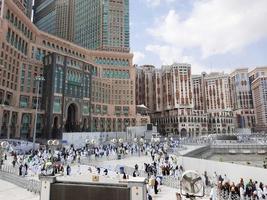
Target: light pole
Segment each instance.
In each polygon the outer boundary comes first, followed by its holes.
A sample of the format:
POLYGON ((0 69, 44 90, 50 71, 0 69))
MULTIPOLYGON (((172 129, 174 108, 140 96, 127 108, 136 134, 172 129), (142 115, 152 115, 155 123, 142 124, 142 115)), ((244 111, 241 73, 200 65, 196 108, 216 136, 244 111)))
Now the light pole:
POLYGON ((94 139, 90 140, 91 139, 87 139, 85 140, 87 149, 88 157, 88 158, 90 162, 91 154, 93 154, 92 151, 93 153, 93 148, 94 148, 96 143, 94 139))
POLYGON ((54 159, 53 159, 55 148, 59 145, 59 141, 57 140, 48 140, 47 143, 48 147, 51 148, 52 152, 51 151, 52 155, 51 158, 52 158, 51 162, 53 163, 54 159))
POLYGON ((36 135, 36 128, 37 124, 38 112, 39 96, 39 85, 40 85, 39 83, 45 80, 44 77, 40 76, 36 76, 35 79, 37 85, 36 96, 37 96, 36 103, 35 118, 34 128, 33 135, 33 152, 35 151, 36 135))
POLYGON ((3 160, 3 156, 4 150, 8 148, 9 144, 7 141, 4 141, 0 143, 0 170, 2 168, 3 160))
POLYGON ((118 159, 121 159, 121 154, 119 146, 122 144, 123 144, 123 139, 122 138, 118 139, 114 139, 116 138, 112 139, 111 141, 115 146, 117 150, 118 159))
MULTIPOLYGON (((2 130, 2 124, 4 112, 4 106, 6 105, 2 104, 0 106, 0 136, 1 138, 2 130), (1 113, 2 111, 2 115, 1 113)), ((8 137, 8 139, 9 139, 9 138, 8 137)))
POLYGON ((144 139, 142 138, 141 137, 138 141, 138 138, 134 138, 134 144, 135 142, 138 146, 138 153, 139 157, 141 153, 141 148, 144 143, 144 139))
POLYGON ((151 145, 154 146, 159 144, 160 142, 160 138, 158 137, 152 137, 151 140, 151 145))
POLYGON ((171 138, 166 137, 164 138, 165 142, 164 147, 166 151, 167 151, 169 147, 170 147, 173 141, 173 140, 172 136, 171 138))

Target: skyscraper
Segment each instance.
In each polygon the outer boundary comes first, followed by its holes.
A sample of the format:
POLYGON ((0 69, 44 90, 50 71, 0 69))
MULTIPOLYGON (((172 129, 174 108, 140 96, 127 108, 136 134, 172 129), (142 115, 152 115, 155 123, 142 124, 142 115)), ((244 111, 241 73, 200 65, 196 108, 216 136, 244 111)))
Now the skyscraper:
POLYGON ((38 0, 40 1, 35 1, 34 6, 34 12, 33 21, 36 26, 41 30, 51 34, 56 35, 56 25, 55 21, 56 17, 56 13, 55 6, 56 0, 38 0))
POLYGON ((13 0, 16 5, 27 15, 27 17, 31 18, 32 12, 32 8, 33 0, 13 0))
POLYGON ((40 30, 44 31, 64 39, 71 41, 73 41, 74 21, 74 0, 37 0, 39 1, 35 1, 34 10, 34 16, 33 21, 40 30))
POLYGON ((129 41, 130 37, 129 30, 129 0, 61 0, 40 0, 35 2, 34 11, 34 22, 38 28, 44 31, 75 43, 88 49, 114 51, 125 52, 129 52, 129 41))
POLYGON ((75 0, 75 21, 74 19, 75 26, 75 43, 89 49, 107 50, 112 51, 129 52, 129 11, 129 0, 90 0, 92 1, 84 0, 75 0))

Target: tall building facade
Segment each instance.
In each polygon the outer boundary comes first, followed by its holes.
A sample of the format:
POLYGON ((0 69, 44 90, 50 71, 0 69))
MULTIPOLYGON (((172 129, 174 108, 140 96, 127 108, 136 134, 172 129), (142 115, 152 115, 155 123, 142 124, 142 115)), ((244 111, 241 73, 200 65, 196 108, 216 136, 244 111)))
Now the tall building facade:
POLYGON ((175 63, 175 64, 168 66, 163 66, 162 69, 162 83, 163 91, 165 91, 165 94, 163 94, 163 107, 164 109, 185 108, 192 109, 193 107, 192 84, 191 69, 191 65, 189 64, 184 63, 180 64, 175 63))
POLYGON ((150 112, 154 110, 154 108, 153 101, 154 103, 153 97, 154 99, 153 93, 154 95, 153 88, 153 76, 155 69, 155 67, 151 65, 145 65, 138 68, 137 67, 136 82, 136 88, 138 88, 136 92, 136 99, 137 105, 146 105, 150 112))
POLYGON ((267 80, 267 67, 256 67, 256 68, 250 71, 249 74, 249 79, 252 92, 255 116, 256 120, 255 131, 262 131, 266 132, 267 130, 267 80))
POLYGON ((75 38, 75 43, 86 48, 91 49, 114 51, 129 52, 130 44, 129 19, 129 0, 94 0, 90 1, 86 0, 75 0, 75 33, 74 31, 75 38))
POLYGON ((146 97, 152 95, 152 105, 150 114, 152 122, 158 126, 158 130, 162 133, 173 133, 182 136, 194 136, 208 133, 215 134, 229 134, 235 132, 244 133, 248 133, 256 131, 267 131, 266 124, 266 85, 267 67, 258 67, 250 71, 246 68, 237 69, 229 74, 214 72, 208 74, 204 72, 200 75, 191 75, 191 66, 188 64, 175 64, 168 66, 162 66, 162 69, 151 68, 148 75, 152 76, 152 82, 145 81, 145 75, 148 71, 143 67, 138 68, 137 85, 137 89, 136 93, 139 99, 139 103, 144 103, 147 107, 151 102, 145 101, 146 97), (152 89, 152 94, 148 93, 147 87, 152 89))
POLYGON ((236 123, 236 128, 240 129, 244 131, 244 129, 253 129, 255 126, 255 117, 253 104, 252 93, 251 87, 249 81, 248 68, 245 68, 241 69, 237 69, 233 71, 230 75, 231 93, 231 98, 234 115, 236 119, 235 121, 236 123))
POLYGON ((139 78, 139 87, 140 91, 135 91, 139 94, 142 94, 140 98, 146 106, 150 108, 150 114, 152 122, 158 127, 158 131, 164 134, 174 133, 183 137, 190 136, 196 136, 208 133, 207 126, 208 120, 206 115, 203 110, 193 110, 193 90, 191 70, 191 65, 184 63, 175 63, 172 65, 164 66, 160 69, 157 69, 153 66, 143 66, 138 69, 137 84, 139 78), (150 97, 150 101, 145 101, 147 95, 150 97))
POLYGON ((35 1, 34 8, 34 12, 33 21, 36 26, 41 30, 72 42, 74 39, 74 0, 37 0, 39 1, 35 1))
MULTIPOLYGON (((50 138, 52 133, 47 133, 47 119, 50 118, 50 128, 56 128, 60 130, 79 131, 86 131, 89 126, 92 131, 124 131, 127 126, 133 126, 138 125, 139 119, 144 117, 136 114, 135 85, 135 68, 132 64, 133 55, 129 53, 88 50, 72 43, 39 30, 31 21, 16 5, 13 1, 4 1, 3 11, 0 20, 0 137, 9 138, 32 138, 35 121, 35 111, 37 104, 37 96, 38 100, 37 134, 37 138, 50 138), (47 82, 43 82, 37 92, 37 85, 34 78, 37 76, 46 76, 47 82), (63 62, 51 64, 46 60, 58 56, 63 62), (92 76, 90 85, 86 89, 85 87, 86 75, 92 76), (48 96, 44 95, 42 91, 49 91, 43 86, 50 87, 51 90, 48 96), (53 88, 48 82, 53 76, 55 84, 53 88), (81 96, 77 96, 77 91, 83 91, 81 96), (88 119, 88 105, 89 106, 90 123, 88 119), (55 70, 49 73, 49 69, 55 70), (65 93, 61 91, 65 88, 65 93), (59 118, 60 114, 64 117, 59 118), (62 81, 62 76, 65 81, 62 81), (50 68, 46 66, 53 66, 50 68)), ((144 118, 149 122, 148 118, 144 118)))
POLYGON ((204 75, 205 73, 201 74, 203 75, 192 75, 193 92, 194 108, 196 110, 206 110, 205 95, 205 93, 204 88, 205 90, 204 83, 204 75))
POLYGON ((50 34, 57 35, 56 32, 56 8, 55 10, 56 4, 56 0, 51 0, 53 1, 47 0, 40 0, 34 2, 34 10, 33 21, 36 26, 41 30, 46 32, 50 34))
POLYGON ((163 108, 163 99, 161 98, 163 93, 162 78, 162 71, 159 69, 155 69, 153 73, 152 79, 153 89, 153 108, 152 112, 158 112, 162 110, 163 108))
POLYGON ((256 115, 256 131, 266 131, 267 129, 267 76, 261 76, 257 78, 252 82, 253 100, 254 102, 254 106, 256 107, 254 107, 256 115))
POLYGON ((14 2, 18 7, 19 8, 25 13, 27 17, 31 19, 32 15, 32 12, 33 0, 13 0, 14 2))
POLYGON ((45 81, 43 86, 43 90, 42 108, 45 112, 44 119, 44 126, 47 134, 46 138, 61 138, 60 132, 90 131, 91 114, 90 112, 91 102, 92 72, 94 67, 89 63, 57 53, 52 53, 44 57, 44 77, 45 81), (64 123, 64 127, 58 126, 64 123), (65 130, 60 130, 62 128, 65 130))
MULTIPOLYGON (((191 65, 183 63, 175 64, 167 66, 162 66, 161 70, 152 68, 150 74, 153 74, 153 81, 149 83, 141 80, 138 88, 142 91, 137 91, 137 94, 141 94, 142 100, 147 95, 146 85, 152 85, 152 97, 153 105, 150 115, 153 123, 158 126, 158 130, 162 133, 173 133, 179 135, 180 137, 197 136, 210 133, 227 134, 233 133, 235 128, 234 123, 234 118, 232 110, 230 94, 230 82, 229 75, 221 73, 216 73, 196 75, 191 75, 191 65)), ((138 70, 138 74, 146 73, 147 69, 139 68, 138 70)), ((137 79, 144 79, 143 76, 137 76, 137 79)), ((143 101, 146 106, 147 102, 143 101)))
POLYGON ((234 117, 232 109, 231 99, 230 96, 231 92, 230 87, 230 80, 228 74, 213 72, 214 73, 207 74, 203 73, 204 96, 205 111, 208 115, 209 120, 208 129, 210 133, 224 134, 229 133, 233 133, 235 128, 234 123, 234 117))
POLYGON ((34 22, 39 29, 67 40, 72 41, 79 45, 88 49, 124 52, 129 52, 130 48, 129 10, 129 0, 50 0, 41 0, 39 1, 35 1, 34 12, 34 22))

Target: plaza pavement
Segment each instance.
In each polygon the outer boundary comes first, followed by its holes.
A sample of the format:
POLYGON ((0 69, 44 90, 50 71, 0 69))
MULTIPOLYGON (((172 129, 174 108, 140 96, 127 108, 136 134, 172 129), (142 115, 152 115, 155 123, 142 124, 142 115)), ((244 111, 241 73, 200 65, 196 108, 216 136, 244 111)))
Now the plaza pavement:
MULTIPOLYGON (((59 178, 61 180, 80 180, 84 181, 89 180, 92 174, 98 174, 95 168, 91 166, 92 173, 89 172, 90 162, 92 165, 97 164, 102 167, 101 171, 101 175, 103 175, 103 168, 109 169, 108 177, 102 177, 103 181, 112 182, 117 182, 123 178, 118 176, 114 171, 115 167, 119 165, 124 166, 133 167, 138 164, 140 170, 144 170, 144 163, 151 163, 152 161, 151 156, 140 155, 142 156, 137 156, 129 157, 119 160, 89 160, 86 158, 82 158, 87 161, 88 161, 88 165, 79 165, 76 163, 71 165, 72 170, 71 171, 71 176, 67 176, 65 175, 59 178)), ((17 200, 35 200, 39 199, 39 195, 36 195, 24 189, 7 182, 0 180, 0 199, 17 200)), ((153 200, 176 200, 176 194, 179 190, 161 185, 159 193, 155 196, 153 191, 153 200)), ((203 146, 187 146, 187 149, 180 151, 180 155, 183 155, 192 150, 202 147, 203 146)), ((34 179, 38 180, 38 175, 30 174, 25 178, 30 179, 34 179)), ((10 157, 6 164, 11 165, 10 157)))
POLYGON ((30 192, 25 189, 19 187, 11 183, 4 181, 0 179, 0 199, 3 200, 39 200, 39 195, 33 194, 35 193, 30 192))

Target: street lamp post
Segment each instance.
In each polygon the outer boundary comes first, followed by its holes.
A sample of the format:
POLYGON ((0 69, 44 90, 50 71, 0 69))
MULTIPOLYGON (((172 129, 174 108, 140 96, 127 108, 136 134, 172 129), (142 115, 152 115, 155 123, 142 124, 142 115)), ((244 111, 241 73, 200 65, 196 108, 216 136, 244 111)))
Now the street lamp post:
POLYGON ((54 157, 54 153, 56 148, 59 144, 59 141, 57 140, 48 140, 47 143, 48 147, 53 151, 51 152, 52 156, 51 155, 52 160, 51 158, 52 164, 54 162, 53 155, 54 157))
POLYGON ((118 159, 121 159, 121 154, 119 146, 122 144, 123 144, 123 139, 122 138, 116 139, 115 138, 110 141, 115 145, 115 146, 117 150, 118 159))
POLYGON ((7 147, 8 149, 9 143, 6 141, 4 141, 0 143, 0 170, 2 168, 3 162, 3 157, 4 151, 7 147))
POLYGON ((164 138, 165 142, 164 147, 166 150, 166 152, 171 145, 173 141, 173 140, 172 136, 171 138, 166 137, 164 138))
POLYGON ((156 128, 156 138, 158 135, 158 127, 157 120, 155 124, 156 128))
MULTIPOLYGON (((2 104, 0 106, 0 136, 1 138, 2 130, 2 123, 4 111, 4 106, 6 105, 2 104), (1 114, 2 111, 3 114, 1 114)), ((9 138, 8 137, 8 139, 9 139, 9 138)))
POLYGON ((160 138, 158 137, 152 137, 151 140, 151 145, 154 146, 159 144, 160 142, 160 138))
POLYGON ((141 153, 141 148, 144 143, 144 139, 142 138, 141 137, 138 141, 138 138, 134 138, 134 142, 137 144, 138 148, 138 152, 139 158, 141 153))
POLYGON ((37 97, 36 102, 35 117, 34 129, 33 134, 33 152, 35 151, 36 139, 36 128, 37 124, 38 112, 39 96, 39 83, 45 80, 44 77, 40 76, 36 76, 35 79, 37 86, 36 95, 37 97))
POLYGON ((87 139, 85 140, 88 154, 88 159, 90 162, 91 158, 90 160, 91 156, 92 152, 93 152, 93 148, 95 147, 96 141, 94 139, 90 140, 91 139, 87 139))

